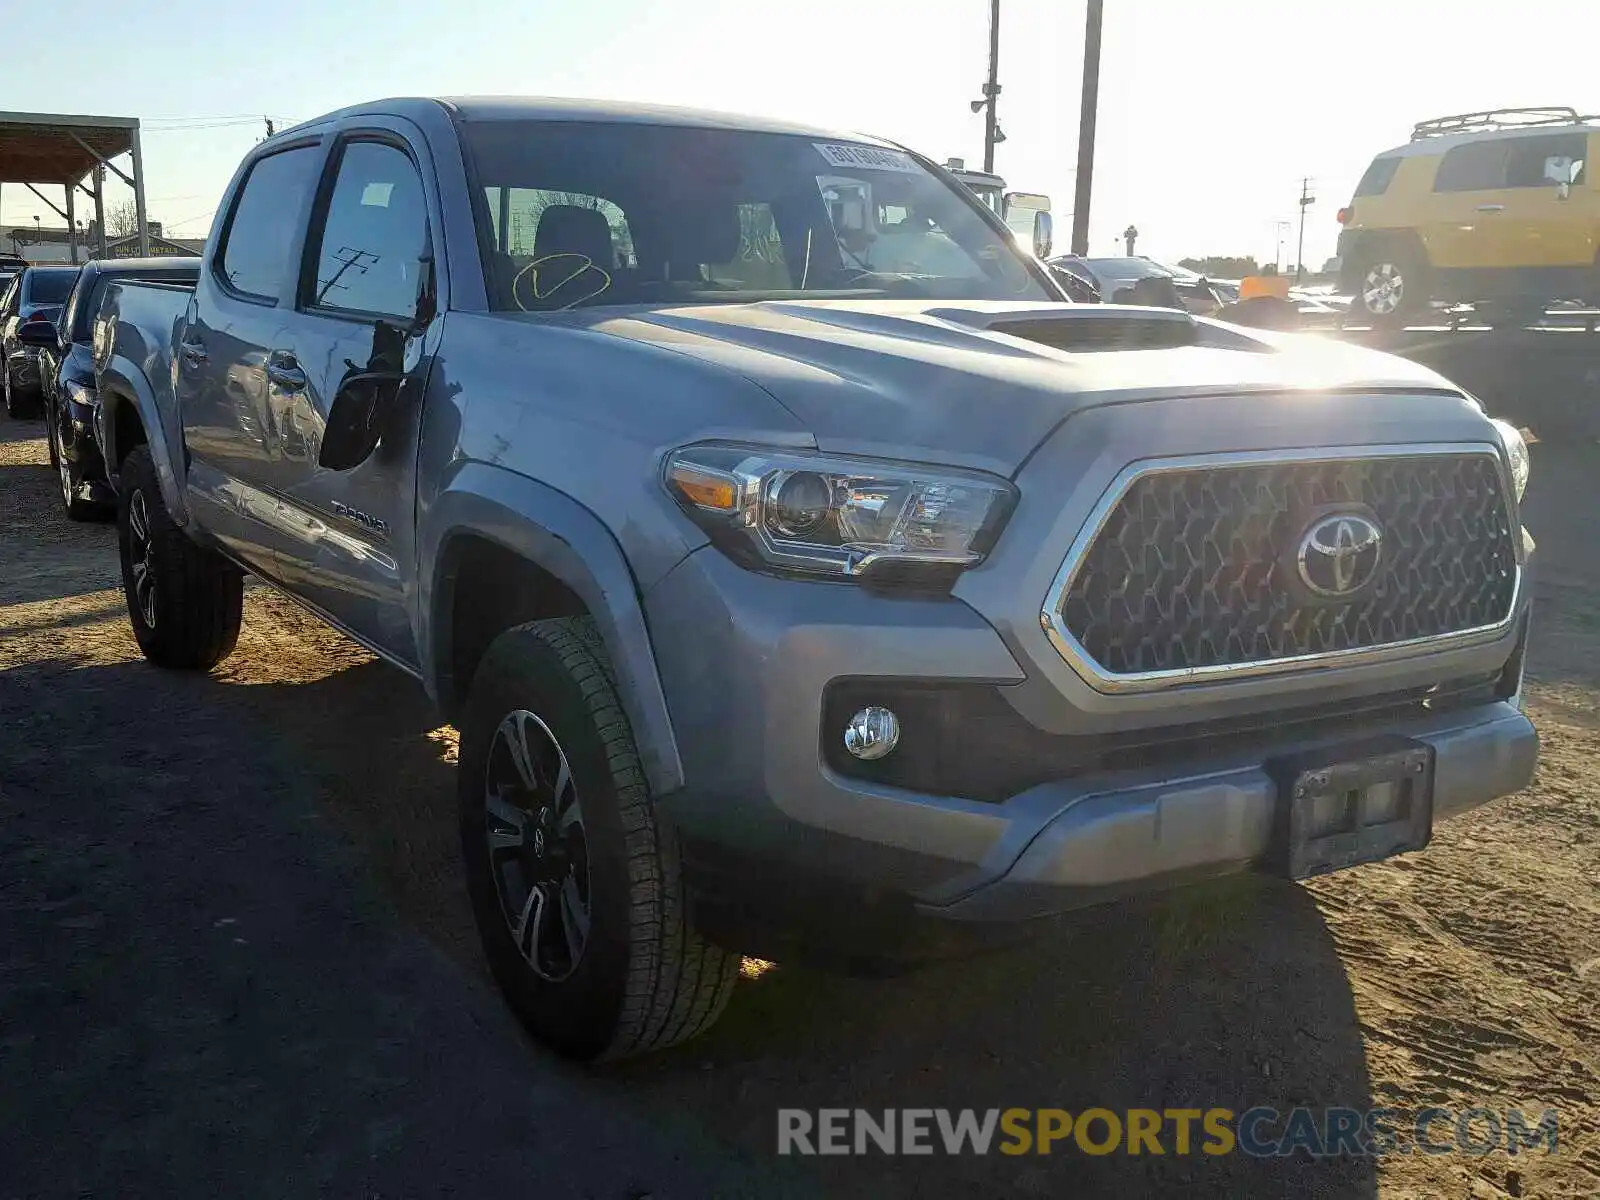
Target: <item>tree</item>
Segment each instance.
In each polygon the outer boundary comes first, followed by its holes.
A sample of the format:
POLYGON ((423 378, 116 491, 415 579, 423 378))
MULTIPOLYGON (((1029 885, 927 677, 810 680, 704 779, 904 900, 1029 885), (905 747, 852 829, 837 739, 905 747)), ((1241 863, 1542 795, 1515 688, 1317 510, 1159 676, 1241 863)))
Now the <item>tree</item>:
POLYGON ((1260 268, 1255 257, 1206 256, 1202 258, 1187 258, 1179 260, 1179 266, 1210 278, 1225 279, 1240 279, 1260 273, 1260 268))
POLYGON ((137 207, 131 198, 108 208, 106 217, 108 235, 113 238, 120 238, 133 235, 138 232, 137 207))

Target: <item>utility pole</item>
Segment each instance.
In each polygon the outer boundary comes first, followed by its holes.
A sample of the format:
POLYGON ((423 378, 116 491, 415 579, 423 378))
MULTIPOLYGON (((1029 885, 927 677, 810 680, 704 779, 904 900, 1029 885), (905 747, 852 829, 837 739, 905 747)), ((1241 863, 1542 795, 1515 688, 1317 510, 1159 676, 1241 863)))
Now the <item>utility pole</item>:
POLYGON ((1130 224, 1124 231, 1122 236, 1125 242, 1126 250, 1126 256, 1130 258, 1135 257, 1135 245, 1139 232, 1135 226, 1130 224))
POLYGON ((995 146, 1005 138, 999 129, 997 115, 997 98, 1001 91, 998 79, 999 34, 1000 24, 1000 0, 990 0, 990 27, 989 64, 987 80, 984 86, 982 99, 971 103, 972 112, 986 111, 985 135, 984 172, 993 174, 995 146))
POLYGON ((1274 262, 1274 271, 1281 271, 1281 263, 1283 243, 1291 223, 1283 220, 1274 221, 1276 233, 1276 242, 1274 262))
POLYGON ((1088 0, 1085 39, 1079 138, 1071 250, 1074 255, 1083 256, 1088 254, 1088 237, 1092 184, 1103 10, 1103 0, 1088 0))
POLYGON ((1299 229, 1296 260, 1296 285, 1303 283, 1303 248, 1306 213, 1307 208, 1315 203, 1315 197, 1310 194, 1309 187, 1311 180, 1305 177, 1302 182, 1302 192, 1299 199, 1299 229))

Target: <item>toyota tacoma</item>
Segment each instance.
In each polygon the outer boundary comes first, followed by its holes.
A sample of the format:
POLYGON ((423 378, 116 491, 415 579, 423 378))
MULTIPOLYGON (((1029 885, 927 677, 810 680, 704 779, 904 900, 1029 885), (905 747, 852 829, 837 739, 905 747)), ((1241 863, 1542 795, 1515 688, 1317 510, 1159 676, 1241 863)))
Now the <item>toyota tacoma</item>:
POLYGON ((1436 821, 1528 784, 1538 740, 1520 705, 1532 544, 1519 524, 1527 448, 1458 387, 1406 361, 1330 342, 1245 331, 1178 312, 1070 303, 998 219, 934 162, 887 141, 759 119, 654 107, 520 99, 402 99, 350 108, 283 131, 250 150, 217 213, 196 287, 114 283, 96 319, 97 437, 118 497, 118 534, 129 618, 144 656, 162 667, 208 670, 236 643, 244 572, 275 586, 419 682, 461 733, 458 780, 464 871, 486 954, 511 1006, 537 1035, 577 1058, 618 1057, 675 1043, 709 1026, 729 999, 743 953, 900 961, 1106 900, 1244 870, 1301 878, 1424 847, 1436 821))

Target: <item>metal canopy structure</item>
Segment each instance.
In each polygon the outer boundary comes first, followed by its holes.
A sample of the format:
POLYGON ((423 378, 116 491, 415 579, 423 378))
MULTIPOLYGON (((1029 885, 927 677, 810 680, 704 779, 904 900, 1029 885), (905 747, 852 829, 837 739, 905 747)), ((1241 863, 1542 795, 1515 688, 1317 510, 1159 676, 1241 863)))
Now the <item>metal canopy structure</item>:
POLYGON ((109 171, 133 190, 140 256, 149 254, 142 157, 138 119, 128 117, 0 112, 0 183, 20 183, 63 218, 67 227, 71 262, 79 261, 74 198, 79 191, 93 200, 100 252, 105 250, 104 176, 109 171), (40 187, 62 187, 65 204, 58 204, 40 187), (114 162, 125 155, 130 159, 131 171, 125 171, 114 162))

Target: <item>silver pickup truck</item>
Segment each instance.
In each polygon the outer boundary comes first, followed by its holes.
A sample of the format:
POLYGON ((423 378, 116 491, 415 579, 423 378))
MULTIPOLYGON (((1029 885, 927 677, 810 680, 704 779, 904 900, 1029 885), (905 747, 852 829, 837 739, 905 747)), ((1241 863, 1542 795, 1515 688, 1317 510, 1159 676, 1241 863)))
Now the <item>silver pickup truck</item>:
POLYGON ((146 657, 164 667, 208 670, 235 645, 244 572, 277 587, 419 681, 461 733, 459 796, 464 867, 487 957, 515 1010, 538 1035, 574 1057, 616 1057, 670 1044, 706 1028, 726 1004, 742 953, 901 961, 1119 896, 1248 869, 1299 878, 1424 847, 1436 820, 1527 785, 1538 743, 1520 704, 1531 545, 1518 520, 1529 460, 1520 438, 1446 380, 1401 360, 1326 342, 1252 333, 1167 310, 1071 305, 996 218, 927 158, 872 138, 718 114, 568 101, 411 99, 349 108, 279 134, 251 150, 220 205, 196 288, 124 284, 111 289, 97 324, 98 435, 119 499, 119 540, 130 620, 146 657))

